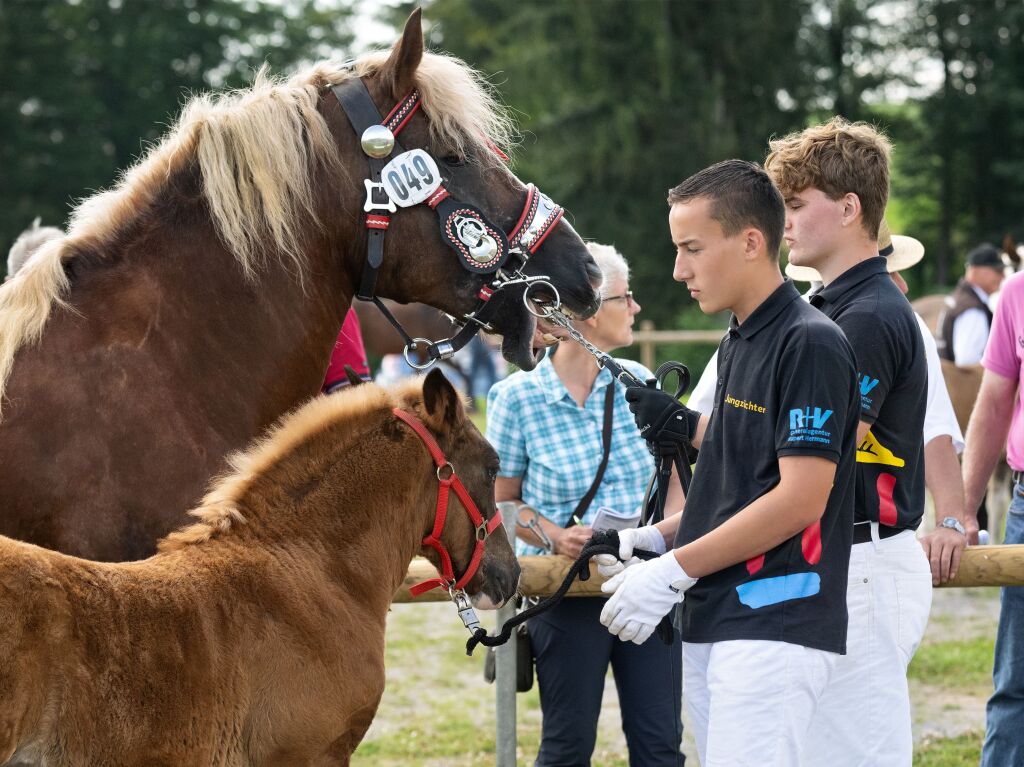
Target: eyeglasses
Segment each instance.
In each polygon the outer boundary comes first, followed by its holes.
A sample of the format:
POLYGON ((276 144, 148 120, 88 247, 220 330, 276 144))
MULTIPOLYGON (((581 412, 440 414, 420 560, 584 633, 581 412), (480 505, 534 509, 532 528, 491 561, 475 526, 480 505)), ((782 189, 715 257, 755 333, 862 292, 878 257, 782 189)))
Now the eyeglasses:
POLYGON ((627 302, 627 306, 632 306, 637 304, 633 294, 631 290, 623 294, 615 296, 610 296, 603 298, 603 302, 606 302, 618 300, 624 300, 627 302))

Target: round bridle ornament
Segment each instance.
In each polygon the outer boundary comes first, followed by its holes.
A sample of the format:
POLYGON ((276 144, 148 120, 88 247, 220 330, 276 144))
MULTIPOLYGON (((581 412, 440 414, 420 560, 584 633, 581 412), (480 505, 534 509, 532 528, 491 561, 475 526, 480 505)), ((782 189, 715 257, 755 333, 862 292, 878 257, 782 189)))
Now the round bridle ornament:
POLYGON ((365 154, 376 159, 381 159, 386 157, 393 151, 396 139, 392 131, 385 126, 380 124, 369 125, 363 132, 360 141, 361 147, 365 154))

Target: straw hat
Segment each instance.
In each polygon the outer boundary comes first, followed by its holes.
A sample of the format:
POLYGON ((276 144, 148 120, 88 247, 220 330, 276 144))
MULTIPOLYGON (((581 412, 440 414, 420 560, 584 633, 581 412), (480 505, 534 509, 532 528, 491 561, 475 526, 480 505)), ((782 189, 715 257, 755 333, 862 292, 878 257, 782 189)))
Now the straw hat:
MULTIPOLYGON (((922 243, 913 237, 892 234, 884 218, 880 225, 878 240, 879 254, 887 259, 887 272, 892 273, 912 267, 921 261, 925 253, 925 249, 922 243)), ((821 282, 821 278, 817 271, 810 267, 800 266, 790 263, 785 268, 786 275, 795 281, 808 282, 821 282)))

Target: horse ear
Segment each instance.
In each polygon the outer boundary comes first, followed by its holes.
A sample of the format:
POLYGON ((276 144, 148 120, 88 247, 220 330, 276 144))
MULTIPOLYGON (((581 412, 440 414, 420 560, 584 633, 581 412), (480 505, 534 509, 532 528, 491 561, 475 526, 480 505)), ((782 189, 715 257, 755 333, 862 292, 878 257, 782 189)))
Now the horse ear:
POLYGON ((424 46, 421 18, 421 8, 416 8, 409 16, 401 38, 395 45, 385 65, 385 70, 393 73, 393 96, 396 100, 404 98, 413 90, 415 82, 415 74, 422 58, 424 46))
POLYGON ((434 369, 427 376, 424 382, 423 391, 424 406, 429 417, 439 426, 447 425, 451 426, 460 422, 464 417, 464 410, 458 394, 452 385, 440 370, 434 369))

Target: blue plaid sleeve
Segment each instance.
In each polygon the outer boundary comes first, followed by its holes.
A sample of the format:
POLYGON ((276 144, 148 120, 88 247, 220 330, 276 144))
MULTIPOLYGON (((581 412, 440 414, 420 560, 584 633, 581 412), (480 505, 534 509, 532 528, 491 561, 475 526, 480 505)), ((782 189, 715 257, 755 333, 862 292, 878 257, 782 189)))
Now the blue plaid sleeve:
POLYGON ((522 477, 525 473, 528 464, 525 435, 523 431, 521 413, 516 403, 516 389, 511 385, 512 379, 508 378, 494 385, 488 395, 486 437, 498 453, 500 460, 499 476, 511 478, 522 477))

